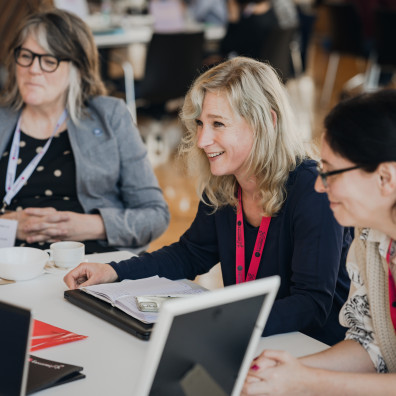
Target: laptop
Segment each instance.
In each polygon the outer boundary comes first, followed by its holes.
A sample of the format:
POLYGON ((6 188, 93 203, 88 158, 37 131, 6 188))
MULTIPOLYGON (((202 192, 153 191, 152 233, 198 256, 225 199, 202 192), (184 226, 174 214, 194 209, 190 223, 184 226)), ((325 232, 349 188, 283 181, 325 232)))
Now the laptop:
POLYGON ((32 319, 30 310, 19 307, 6 303, 0 301, 0 320, 1 324, 0 329, 0 394, 17 396, 21 395, 25 395, 28 374, 28 354, 30 346, 30 339, 32 328, 32 319))
POLYGON ((32 316, 30 310, 0 301, 0 395, 9 396, 24 396, 46 388, 62 384, 79 379, 85 378, 85 375, 81 373, 82 367, 53 361, 34 356, 29 354, 32 330, 32 316))
POLYGON ((146 357, 143 363, 136 390, 133 394, 141 396, 194 396, 209 395, 214 396, 239 395, 252 360, 279 287, 280 279, 278 275, 228 287, 197 295, 165 302, 161 309, 158 320, 153 329, 146 357))

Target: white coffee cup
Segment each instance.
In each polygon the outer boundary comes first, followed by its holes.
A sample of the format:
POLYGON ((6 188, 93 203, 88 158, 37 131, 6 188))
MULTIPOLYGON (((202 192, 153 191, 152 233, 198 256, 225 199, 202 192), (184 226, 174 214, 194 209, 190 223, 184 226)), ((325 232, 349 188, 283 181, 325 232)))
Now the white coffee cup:
POLYGON ((85 251, 85 246, 82 242, 66 241, 61 241, 50 244, 50 249, 45 250, 50 256, 50 260, 54 262, 55 266, 61 268, 71 268, 76 266, 84 261, 85 251))

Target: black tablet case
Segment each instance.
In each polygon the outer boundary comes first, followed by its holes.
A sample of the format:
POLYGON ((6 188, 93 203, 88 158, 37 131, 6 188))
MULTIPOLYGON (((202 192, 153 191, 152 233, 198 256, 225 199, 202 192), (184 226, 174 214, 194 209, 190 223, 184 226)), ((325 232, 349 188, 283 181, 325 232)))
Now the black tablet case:
POLYGON ((65 299, 77 306, 91 313, 129 333, 143 340, 149 340, 153 326, 153 324, 147 324, 125 313, 119 309, 104 301, 82 291, 77 289, 73 290, 68 290, 64 292, 65 299))
POLYGON ((85 378, 85 375, 80 372, 84 369, 82 367, 68 364, 45 359, 31 355, 29 357, 29 367, 26 394, 29 395, 38 391, 69 382, 79 379, 85 378))

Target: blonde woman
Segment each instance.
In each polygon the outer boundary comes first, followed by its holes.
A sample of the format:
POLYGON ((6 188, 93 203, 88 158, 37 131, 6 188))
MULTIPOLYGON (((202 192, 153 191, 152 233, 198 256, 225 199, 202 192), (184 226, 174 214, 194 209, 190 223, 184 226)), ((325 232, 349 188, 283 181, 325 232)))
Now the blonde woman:
POLYGON ((349 286, 343 264, 345 257, 343 243, 348 236, 336 222, 329 208, 326 197, 315 192, 314 185, 317 174, 315 162, 307 158, 303 145, 294 126, 284 89, 272 67, 248 58, 239 57, 221 64, 207 71, 195 81, 187 95, 181 117, 188 131, 181 148, 191 169, 196 174, 201 200, 195 220, 178 242, 150 254, 107 265, 85 262, 67 275, 64 280, 70 288, 130 278, 134 279, 157 275, 173 279, 187 278, 192 279, 208 270, 220 261, 225 286, 278 274, 282 279, 281 286, 264 335, 298 330, 331 344, 343 338, 344 332, 337 320, 338 312, 347 295, 349 286))

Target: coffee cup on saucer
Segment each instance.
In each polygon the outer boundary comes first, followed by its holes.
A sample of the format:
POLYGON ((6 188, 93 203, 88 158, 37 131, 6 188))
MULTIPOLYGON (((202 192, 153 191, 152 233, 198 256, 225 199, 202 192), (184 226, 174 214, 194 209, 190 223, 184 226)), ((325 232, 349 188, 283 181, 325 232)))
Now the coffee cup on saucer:
POLYGON ((85 246, 82 242, 68 241, 61 241, 50 244, 50 248, 45 251, 50 255, 50 259, 56 267, 65 269, 72 268, 84 261, 85 253, 85 246))

